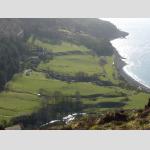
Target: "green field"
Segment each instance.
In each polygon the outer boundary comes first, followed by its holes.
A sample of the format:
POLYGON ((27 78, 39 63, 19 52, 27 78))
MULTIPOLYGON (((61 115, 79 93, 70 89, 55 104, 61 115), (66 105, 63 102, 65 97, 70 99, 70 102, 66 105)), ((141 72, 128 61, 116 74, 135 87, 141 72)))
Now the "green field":
POLYGON ((14 77, 14 79, 7 84, 7 87, 9 91, 21 92, 26 93, 30 93, 36 95, 37 95, 40 89, 44 89, 50 93, 52 93, 56 91, 61 91, 63 94, 68 95, 74 95, 78 90, 81 94, 81 96, 86 96, 98 94, 103 94, 108 96, 112 95, 117 97, 111 98, 99 97, 95 100, 88 98, 82 102, 86 104, 95 104, 101 102, 119 102, 123 99, 127 98, 129 99, 124 107, 125 108, 127 109, 132 108, 143 108, 148 99, 149 95, 150 94, 143 93, 141 92, 139 93, 135 91, 131 90, 123 89, 116 86, 104 87, 106 86, 98 86, 92 83, 82 82, 77 82, 69 83, 67 82, 54 79, 48 79, 46 78, 44 73, 34 72, 34 70, 30 76, 26 76, 25 74, 19 74, 14 77), (122 93, 126 94, 126 96, 121 96, 122 93))
POLYGON ((19 92, 29 93, 33 94, 37 94, 38 93, 40 89, 44 89, 52 93, 56 91, 60 91, 65 94, 70 95, 74 95, 76 91, 79 91, 81 94, 82 95, 103 94, 110 95, 118 95, 120 92, 127 93, 128 91, 124 89, 121 89, 117 87, 112 87, 98 86, 92 83, 83 82, 79 82, 67 83, 67 82, 54 79, 48 79, 46 78, 44 73, 32 72, 33 73, 29 76, 24 75, 26 74, 20 74, 16 75, 12 81, 8 82, 7 86, 8 90, 19 92))
POLYGON ((41 63, 38 68, 41 70, 43 69, 46 70, 52 70, 59 73, 73 75, 73 77, 76 73, 81 72, 87 73, 88 75, 99 74, 102 72, 101 67, 99 65, 99 57, 94 57, 90 55, 66 55, 62 56, 59 56, 55 57, 52 61, 49 61, 49 63, 41 63))
POLYGON ((37 39, 33 41, 31 36, 28 42, 40 47, 45 48, 54 52, 64 52, 76 50, 82 51, 84 54, 70 54, 58 56, 53 56, 55 57, 47 62, 41 62, 36 69, 36 71, 32 71, 30 75, 26 75, 24 71, 14 75, 11 81, 6 84, 6 91, 0 93, 0 120, 8 120, 15 116, 19 116, 25 114, 29 114, 39 108, 41 103, 42 98, 38 96, 40 90, 43 89, 50 94, 56 91, 60 91, 65 95, 74 96, 77 91, 79 91, 81 96, 81 100, 86 107, 84 111, 89 113, 93 112, 97 113, 104 110, 108 110, 124 108, 125 109, 132 109, 143 108, 147 102, 150 95, 146 93, 133 90, 129 90, 117 85, 122 82, 118 77, 118 73, 114 65, 113 61, 113 56, 95 56, 83 52, 90 52, 88 48, 65 42, 55 45, 49 42, 45 43, 37 39), (96 74, 98 75, 100 80, 113 82, 113 86, 99 86, 94 83, 90 82, 68 82, 46 77, 46 75, 43 70, 49 70, 60 74, 65 75, 75 76, 77 72, 84 72, 90 76, 96 74))
POLYGON ((89 51, 89 49, 82 45, 76 45, 71 43, 65 42, 63 42, 59 44, 53 44, 50 42, 43 42, 37 39, 35 39, 34 44, 36 46, 41 47, 54 52, 63 52, 72 51, 76 50, 86 52, 84 51, 89 51))
POLYGON ((51 59, 48 63, 43 62, 42 61, 38 67, 39 70, 50 70, 60 74, 67 75, 76 76, 74 75, 80 72, 83 72, 90 76, 96 74, 98 75, 100 80, 110 81, 115 84, 117 84, 121 81, 118 80, 117 72, 114 65, 113 64, 113 58, 109 56, 105 57, 101 57, 89 55, 85 54, 87 55, 69 55, 55 56, 52 61, 51 59), (106 63, 103 67, 100 63, 100 61, 101 59, 105 59, 106 63))
POLYGON ((149 97, 150 99, 150 94, 146 93, 148 94, 141 92, 138 93, 134 95, 130 96, 129 95, 129 99, 131 99, 131 101, 129 101, 127 106, 125 106, 125 109, 140 109, 144 108, 145 104, 149 103, 148 102, 149 97))
POLYGON ((118 78, 118 74, 116 69, 113 63, 114 63, 113 57, 106 56, 108 57, 106 57, 107 63, 108 64, 104 65, 104 69, 106 76, 107 79, 114 83, 118 84, 120 81, 118 78))
POLYGON ((97 107, 98 103, 107 102, 114 102, 119 103, 126 98, 130 99, 125 103, 127 104, 121 108, 129 109, 142 108, 143 108, 145 104, 146 104, 148 100, 149 94, 142 93, 138 93, 135 91, 128 90, 119 88, 120 87, 112 87, 98 86, 94 84, 90 83, 82 82, 68 83, 66 82, 53 79, 47 79, 44 74, 45 73, 31 72, 33 73, 29 76, 24 75, 26 74, 18 74, 14 76, 13 80, 12 80, 7 84, 7 88, 8 92, 2 92, 0 95, 0 120, 5 119, 7 120, 13 117, 21 115, 30 113, 40 107, 40 103, 41 101, 39 97, 36 95, 38 94, 40 89, 44 89, 50 93, 52 93, 56 91, 60 91, 64 94, 69 95, 74 95, 78 90, 81 94, 81 96, 87 96, 95 94, 100 94, 117 96, 113 98, 102 97, 90 98, 83 98, 82 100, 83 104, 90 104, 92 107, 84 110, 86 112, 97 112, 97 113, 101 111, 110 109, 114 109, 113 107, 111 108, 102 108, 97 107), (128 96, 121 96, 122 92, 128 96))
POLYGON ((98 113, 102 111, 109 110, 120 109, 120 107, 108 107, 109 104, 113 105, 111 104, 113 103, 118 104, 122 104, 122 100, 126 99, 124 98, 126 97, 120 97, 108 98, 98 97, 95 99, 82 99, 83 104, 88 105, 90 105, 90 107, 83 110, 88 113, 98 113), (100 104, 104 104, 107 106, 100 107, 100 104))
POLYGON ((102 103, 103 104, 105 104, 105 106, 101 107, 94 107, 94 108, 92 107, 84 110, 84 111, 90 113, 88 112, 93 112, 97 113, 102 111, 109 110, 120 109, 119 105, 124 104, 122 103, 126 104, 124 105, 120 108, 127 109, 143 109, 145 105, 146 104, 148 103, 148 99, 150 96, 150 94, 148 94, 140 92, 140 93, 136 94, 138 93, 132 93, 129 97, 129 94, 127 97, 123 97, 107 98, 99 97, 95 99, 82 99, 83 104, 92 105, 90 106, 94 105, 96 106, 102 103), (115 106, 109 107, 108 108, 109 104, 114 105, 110 103, 115 103, 117 105, 115 106))
POLYGON ((4 92, 0 93, 0 120, 3 119, 9 119, 13 117, 25 114, 28 114, 32 112, 38 108, 39 108, 40 100, 36 95, 28 94, 24 93, 10 92, 4 92))

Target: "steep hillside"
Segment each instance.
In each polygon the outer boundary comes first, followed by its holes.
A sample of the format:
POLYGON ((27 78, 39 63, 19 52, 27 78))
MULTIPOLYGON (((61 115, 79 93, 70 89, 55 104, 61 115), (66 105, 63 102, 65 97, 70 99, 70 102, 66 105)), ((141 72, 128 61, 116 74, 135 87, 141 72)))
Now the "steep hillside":
POLYGON ((130 86, 124 80, 120 75, 115 65, 114 60, 120 56, 114 54, 114 49, 110 43, 110 39, 126 37, 127 33, 118 30, 115 26, 108 22, 97 19, 62 19, 48 18, 46 19, 2 19, 0 27, 1 27, 0 48, 0 86, 2 91, 0 94, 0 128, 3 129, 7 126, 17 124, 21 124, 24 129, 36 129, 45 124, 56 119, 58 120, 67 115, 74 113, 86 113, 89 118, 94 117, 98 118, 104 113, 119 110, 123 110, 128 113, 134 109, 143 109, 149 98, 150 94, 130 86), (93 116, 90 115, 92 112, 93 116))
MULTIPOLYGON (((1 17, 0 22, 0 30, 1 36, 8 36, 6 37, 14 36, 18 36, 22 33, 24 32, 24 34, 43 34, 44 38, 47 34, 47 36, 51 36, 51 34, 56 33, 60 34, 59 32, 67 30, 73 33, 79 33, 81 32, 85 34, 88 34, 94 37, 101 38, 111 39, 119 37, 124 37, 127 33, 124 32, 117 29, 116 26, 115 26, 109 22, 97 19, 92 19, 82 18, 84 19, 78 18, 69 19, 61 18, 50 18, 41 19, 29 18, 31 19, 25 18, 27 19, 23 18, 18 19, 18 18, 13 19, 7 18, 9 19, 2 19, 1 17)), ((58 35, 53 35, 56 36, 58 35)))

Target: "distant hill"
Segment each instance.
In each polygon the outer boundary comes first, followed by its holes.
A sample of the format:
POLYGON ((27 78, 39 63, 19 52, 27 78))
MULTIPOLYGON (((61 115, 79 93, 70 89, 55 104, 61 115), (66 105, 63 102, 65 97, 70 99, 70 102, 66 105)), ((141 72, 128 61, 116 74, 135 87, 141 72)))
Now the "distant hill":
POLYGON ((44 36, 44 33, 48 35, 48 33, 57 32, 55 31, 60 31, 60 29, 65 29, 74 33, 81 32, 85 34, 89 34, 90 35, 98 38, 102 38, 111 39, 126 35, 126 33, 119 30, 114 25, 109 22, 98 19, 89 19, 85 18, 81 19, 80 18, 68 19, 61 18, 55 19, 57 18, 37 19, 31 19, 33 18, 27 19, 19 19, 15 18, 17 19, 0 19, 0 31, 1 37, 4 36, 10 37, 11 36, 19 36, 19 32, 23 32, 22 31, 26 34, 43 34, 44 36))

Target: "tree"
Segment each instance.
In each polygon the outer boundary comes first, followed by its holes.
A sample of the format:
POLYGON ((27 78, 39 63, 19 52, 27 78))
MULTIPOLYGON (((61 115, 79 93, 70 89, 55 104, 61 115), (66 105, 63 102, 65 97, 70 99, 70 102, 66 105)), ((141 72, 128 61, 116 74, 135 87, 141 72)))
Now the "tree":
POLYGON ((75 95, 75 99, 78 101, 82 100, 81 99, 81 96, 79 91, 76 91, 75 95))
POLYGON ((88 74, 83 72, 79 72, 75 74, 75 78, 76 76, 77 80, 82 81, 86 80, 85 81, 88 79, 88 74))
POLYGON ((103 57, 101 58, 100 58, 99 62, 100 66, 103 66, 107 64, 107 62, 105 58, 103 57))

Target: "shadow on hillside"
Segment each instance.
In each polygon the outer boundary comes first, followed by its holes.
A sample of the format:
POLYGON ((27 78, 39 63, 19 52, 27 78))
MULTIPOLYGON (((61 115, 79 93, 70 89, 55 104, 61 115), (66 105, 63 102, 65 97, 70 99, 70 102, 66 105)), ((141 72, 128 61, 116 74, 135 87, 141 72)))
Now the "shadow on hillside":
POLYGON ((126 103, 122 102, 102 102, 95 104, 89 104, 84 106, 87 108, 92 108, 90 107, 96 108, 94 107, 99 108, 120 108, 126 105, 126 103))

